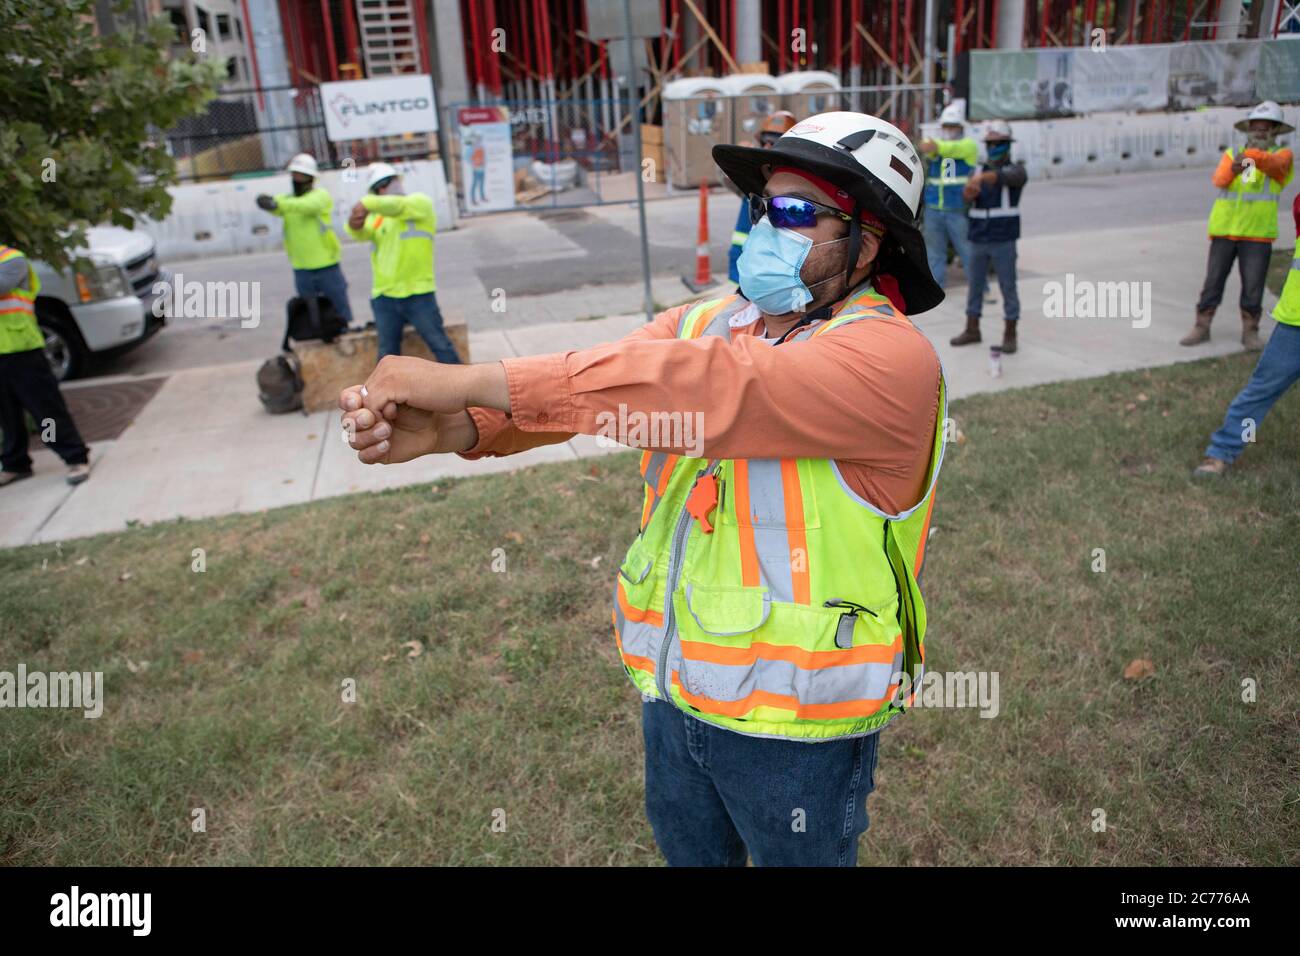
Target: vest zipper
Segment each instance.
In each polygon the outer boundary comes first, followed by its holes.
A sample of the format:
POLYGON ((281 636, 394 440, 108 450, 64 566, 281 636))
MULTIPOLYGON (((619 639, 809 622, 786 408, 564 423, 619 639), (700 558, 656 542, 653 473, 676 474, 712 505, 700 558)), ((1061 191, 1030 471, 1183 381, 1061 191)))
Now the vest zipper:
MULTIPOLYGON (((692 517, 683 504, 673 535, 666 584, 665 630, 656 672, 657 685, 664 700, 671 703, 672 699, 668 689, 669 679, 666 671, 668 654, 676 630, 675 613, 673 597, 680 575, 684 544, 692 517)), ((707 467, 698 471, 694 484, 709 471, 707 467)))

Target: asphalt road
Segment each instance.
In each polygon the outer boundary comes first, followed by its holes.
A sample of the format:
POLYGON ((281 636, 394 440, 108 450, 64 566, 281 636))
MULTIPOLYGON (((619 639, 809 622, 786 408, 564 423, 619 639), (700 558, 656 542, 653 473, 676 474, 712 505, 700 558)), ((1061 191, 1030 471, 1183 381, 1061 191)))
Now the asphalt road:
MULTIPOLYGON (((436 253, 439 298, 444 312, 464 314, 472 330, 490 321, 494 327, 555 321, 554 312, 526 307, 530 297, 553 296, 587 286, 633 285, 640 282, 640 247, 635 203, 531 213, 515 212, 462 219, 458 229, 438 235, 436 253), (491 312, 492 296, 499 289, 517 305, 505 316, 491 312)), ((98 370, 100 375, 151 374, 275 355, 283 330, 284 305, 293 294, 292 273, 282 253, 272 253, 166 263, 187 281, 253 282, 260 295, 261 318, 257 328, 244 328, 238 319, 178 318, 146 344, 98 370)), ((1049 242, 1054 235, 1164 224, 1193 228, 1207 216, 1213 192, 1208 169, 1031 182, 1022 201, 1024 242, 1049 242)), ((699 199, 694 194, 647 203, 647 217, 652 273, 658 278, 694 272, 699 199)), ((709 203, 710 243, 714 273, 723 271, 740 200, 729 193, 715 190, 709 203)), ((368 249, 344 238, 343 268, 349 280, 354 317, 363 322, 370 319, 368 249)), ((575 297, 575 319, 596 314, 601 296, 588 289, 580 304, 575 297)), ((1287 210, 1293 194, 1289 189, 1283 198, 1287 210)))

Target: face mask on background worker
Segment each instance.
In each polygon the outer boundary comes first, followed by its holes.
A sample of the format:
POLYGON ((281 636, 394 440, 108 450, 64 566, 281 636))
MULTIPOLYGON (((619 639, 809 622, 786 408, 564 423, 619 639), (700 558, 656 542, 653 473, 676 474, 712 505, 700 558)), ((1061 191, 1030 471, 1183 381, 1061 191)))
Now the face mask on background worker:
POLYGON ((1271 130, 1266 132, 1256 131, 1250 131, 1247 135, 1247 148, 1266 149, 1271 148, 1275 142, 1275 133, 1271 130))
POLYGON ((942 138, 949 141, 955 141, 961 139, 963 131, 961 126, 944 126, 942 129, 942 138))
POLYGON ((819 253, 809 261, 809 254, 816 248, 839 244, 847 240, 847 236, 818 243, 796 231, 772 226, 767 216, 763 216, 752 228, 743 246, 737 265, 741 290, 746 297, 767 315, 781 315, 804 309, 815 298, 811 288, 840 277, 842 263, 830 261, 832 252, 819 253), (803 275, 806 271, 814 281, 805 284, 803 275))
POLYGON ((1001 163, 1009 160, 1010 148, 1010 142, 989 142, 986 147, 987 158, 990 163, 1001 163))
POLYGON ((313 185, 312 179, 308 177, 300 177, 295 174, 292 178, 292 188, 295 196, 302 196, 311 190, 313 185))

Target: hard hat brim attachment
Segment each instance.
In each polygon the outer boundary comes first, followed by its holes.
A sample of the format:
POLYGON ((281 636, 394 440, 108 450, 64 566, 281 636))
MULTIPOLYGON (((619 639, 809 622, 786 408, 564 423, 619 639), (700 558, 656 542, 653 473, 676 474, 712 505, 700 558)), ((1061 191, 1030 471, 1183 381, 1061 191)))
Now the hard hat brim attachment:
POLYGON ((913 216, 905 201, 884 183, 875 177, 850 155, 797 137, 784 137, 773 146, 766 148, 721 144, 713 146, 712 156, 716 164, 745 193, 763 193, 771 170, 779 166, 790 166, 810 172, 844 190, 867 211, 884 221, 886 230, 877 259, 879 271, 895 278, 909 314, 919 314, 937 306, 945 296, 929 270, 924 240, 919 228, 920 218, 913 216))

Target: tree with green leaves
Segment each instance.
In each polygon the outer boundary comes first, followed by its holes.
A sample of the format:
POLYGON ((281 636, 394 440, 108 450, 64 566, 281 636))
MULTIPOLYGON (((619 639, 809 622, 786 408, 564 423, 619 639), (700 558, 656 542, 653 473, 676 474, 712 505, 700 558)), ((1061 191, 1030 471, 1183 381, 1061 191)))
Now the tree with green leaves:
POLYGON ((108 223, 131 228, 139 215, 161 220, 171 208, 167 187, 176 183, 176 167, 158 131, 172 127, 178 120, 201 112, 225 74, 224 63, 198 55, 173 56, 174 29, 164 17, 140 24, 130 13, 130 0, 117 2, 109 31, 97 28, 96 7, 104 20, 105 5, 91 0, 0 0, 0 177, 6 185, 0 193, 0 241, 61 268, 69 264, 83 245, 85 227, 108 223))

